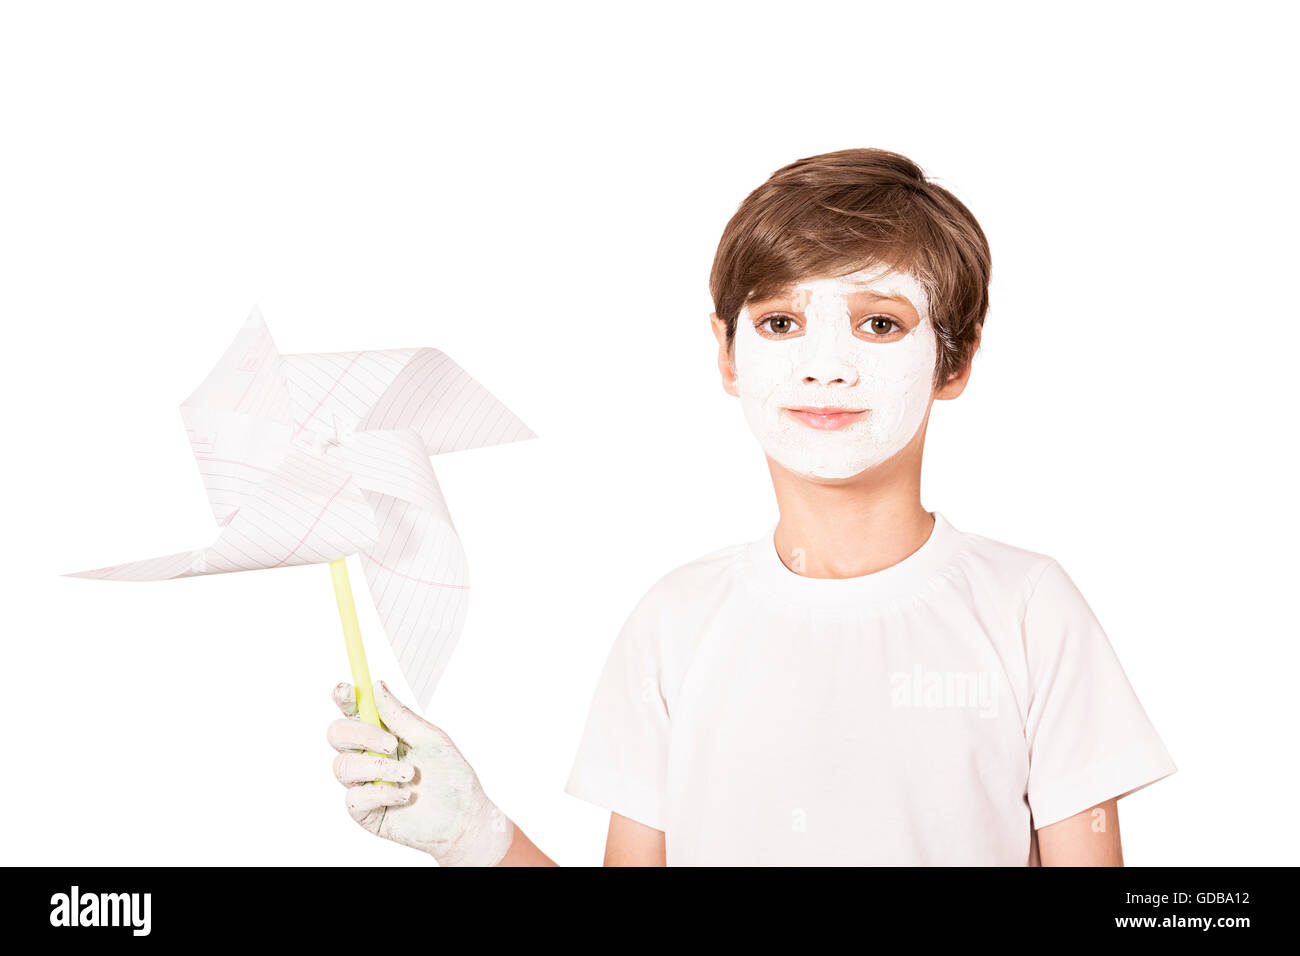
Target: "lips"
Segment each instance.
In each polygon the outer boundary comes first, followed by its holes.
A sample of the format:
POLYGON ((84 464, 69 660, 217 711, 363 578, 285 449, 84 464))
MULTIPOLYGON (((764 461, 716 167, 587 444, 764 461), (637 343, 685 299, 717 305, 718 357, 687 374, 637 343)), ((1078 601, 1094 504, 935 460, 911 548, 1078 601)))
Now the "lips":
POLYGON ((808 427, 820 430, 837 430, 857 422, 867 415, 869 410, 837 407, 788 407, 783 410, 792 419, 808 427))

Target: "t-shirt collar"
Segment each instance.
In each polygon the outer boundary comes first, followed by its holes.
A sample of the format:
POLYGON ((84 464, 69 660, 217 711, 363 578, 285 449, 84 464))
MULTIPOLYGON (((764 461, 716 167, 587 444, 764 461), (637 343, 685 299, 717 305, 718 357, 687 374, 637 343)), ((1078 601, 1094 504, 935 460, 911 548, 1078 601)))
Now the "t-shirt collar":
POLYGON ((869 574, 848 578, 816 578, 800 575, 786 567, 778 554, 774 540, 775 528, 748 546, 746 578, 762 592, 791 603, 823 608, 861 606, 911 594, 949 562, 959 549, 961 535, 939 511, 933 511, 934 527, 921 547, 896 564, 869 574))

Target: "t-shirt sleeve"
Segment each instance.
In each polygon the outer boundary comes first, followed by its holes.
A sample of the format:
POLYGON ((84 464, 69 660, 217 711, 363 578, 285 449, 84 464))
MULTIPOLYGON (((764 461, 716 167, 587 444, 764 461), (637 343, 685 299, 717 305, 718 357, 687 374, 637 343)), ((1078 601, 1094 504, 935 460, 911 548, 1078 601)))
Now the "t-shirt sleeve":
POLYGON ((1058 562, 1050 559, 1033 584, 1023 618, 1023 635, 1031 687, 1025 728, 1030 760, 1027 797, 1036 829, 1052 824, 1113 798, 1119 798, 1171 774, 1177 769, 1131 686, 1108 639, 1082 594, 1058 562))
POLYGON ((581 743, 565 789, 570 794, 656 829, 665 830, 665 792, 670 723, 664 692, 660 617, 654 589, 633 610, 616 640, 598 681, 581 743))

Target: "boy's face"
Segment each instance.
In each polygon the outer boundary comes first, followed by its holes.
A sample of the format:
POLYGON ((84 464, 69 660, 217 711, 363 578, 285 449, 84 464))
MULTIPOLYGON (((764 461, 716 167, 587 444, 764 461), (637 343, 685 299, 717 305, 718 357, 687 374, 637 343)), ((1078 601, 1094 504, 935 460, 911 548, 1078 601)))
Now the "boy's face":
POLYGON ((848 479, 892 457, 908 444, 924 420, 931 398, 937 353, 926 293, 914 276, 876 265, 839 278, 815 278, 800 282, 772 298, 749 304, 738 316, 734 345, 735 387, 749 425, 767 455, 791 472, 818 479, 848 479))

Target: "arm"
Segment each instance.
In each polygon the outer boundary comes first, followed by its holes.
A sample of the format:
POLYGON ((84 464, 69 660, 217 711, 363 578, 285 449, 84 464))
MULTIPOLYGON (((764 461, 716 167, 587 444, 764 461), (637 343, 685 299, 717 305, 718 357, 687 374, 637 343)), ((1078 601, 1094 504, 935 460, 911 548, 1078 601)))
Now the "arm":
MULTIPOLYGON (((605 866, 666 866, 665 836, 663 832, 644 825, 615 813, 611 813, 604 863, 605 866)), ((557 866, 516 826, 511 847, 497 866, 557 866)))
POLYGON ((384 728, 374 727, 357 719, 354 690, 349 683, 337 684, 333 698, 345 716, 330 725, 327 738, 338 753, 334 763, 335 776, 345 787, 348 812, 359 825, 379 836, 431 854, 442 866, 555 866, 485 795, 476 774, 447 735, 400 703, 382 682, 375 683, 375 699, 384 728))
POLYGON ((552 867, 558 865, 544 853, 516 826, 514 830, 514 835, 511 845, 506 854, 496 865, 502 867, 552 867))
POLYGON ((606 867, 621 866, 666 866, 666 848, 664 832, 650 827, 615 813, 611 813, 604 863, 606 867))
POLYGON ((1038 829, 1040 861, 1045 865, 1123 865, 1116 804, 1122 797, 1171 774, 1177 769, 1138 699, 1105 632, 1075 584, 1058 562, 1049 559, 1033 585, 1023 617, 1023 639, 1029 680, 1025 736, 1031 758, 1025 798, 1036 820, 1049 824, 1038 829), (1108 793, 1111 797, 1081 813, 1064 816, 1108 793))
POLYGON ((1040 860, 1043 866, 1123 866, 1120 831, 1116 799, 1112 799, 1089 809, 1037 830, 1040 860))
MULTIPOLYGON (((375 684, 376 702, 387 730, 357 720, 354 691, 349 683, 337 684, 333 697, 345 716, 329 726, 328 739, 339 753, 334 772, 347 791, 347 806, 355 821, 374 834, 430 853, 444 865, 486 865, 524 867, 557 865, 484 796, 475 773, 446 734, 399 703, 381 681, 375 684), (392 757, 369 756, 363 751, 375 751, 392 757), (389 781, 393 785, 375 784, 375 780, 389 781)), ((605 856, 606 866, 666 866, 664 832, 612 813, 605 856)))

